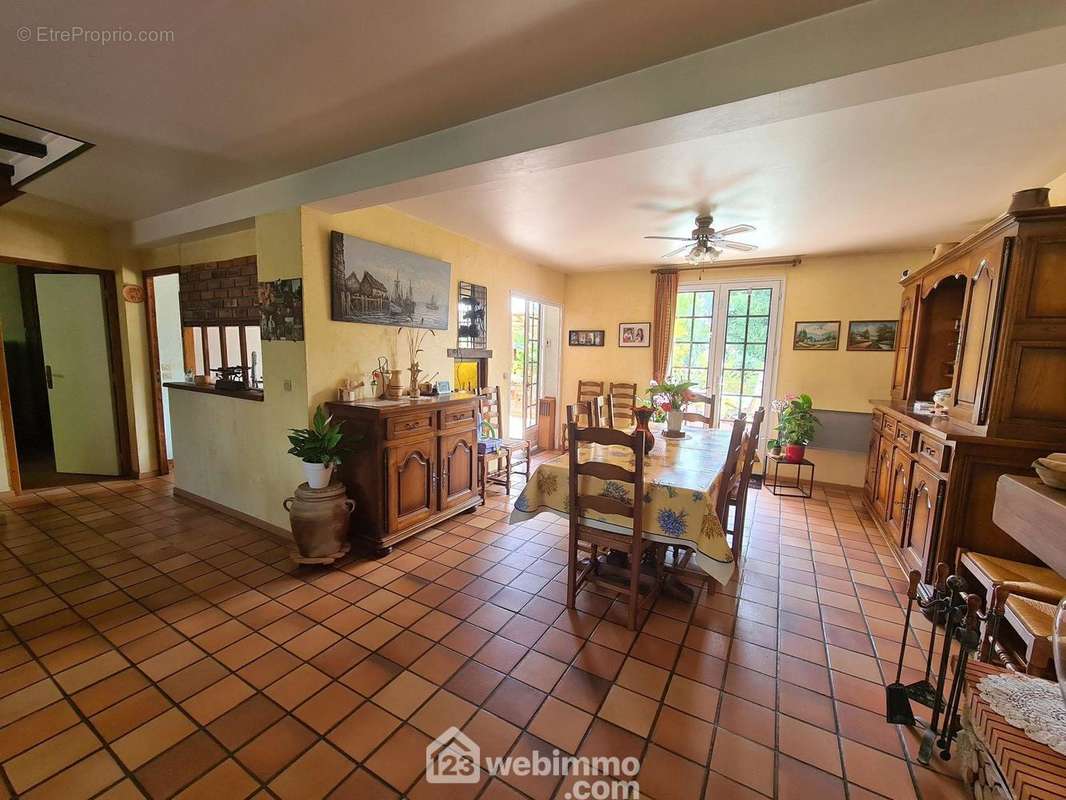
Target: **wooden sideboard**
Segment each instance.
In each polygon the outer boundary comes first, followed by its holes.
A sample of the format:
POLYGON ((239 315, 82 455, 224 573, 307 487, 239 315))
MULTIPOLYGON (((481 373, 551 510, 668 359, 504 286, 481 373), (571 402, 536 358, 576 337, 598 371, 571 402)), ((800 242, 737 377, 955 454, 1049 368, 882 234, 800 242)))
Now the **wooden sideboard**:
POLYGON ((337 473, 356 505, 352 518, 352 535, 376 554, 386 554, 396 543, 461 512, 471 510, 481 503, 477 480, 477 397, 466 393, 417 400, 344 402, 326 403, 329 411, 355 443, 337 473))
POLYGON ((889 400, 875 401, 865 481, 866 500, 875 518, 897 547, 906 566, 920 570, 927 584, 938 560, 954 565, 959 547, 1032 564, 1042 562, 994 523, 992 515, 997 481, 1003 474, 1032 474, 1029 466, 1036 457, 1066 449, 1066 207, 1045 207, 1009 212, 930 263, 903 275, 898 345, 889 400), (915 400, 929 400, 937 389, 950 389, 946 417, 912 412, 915 400))

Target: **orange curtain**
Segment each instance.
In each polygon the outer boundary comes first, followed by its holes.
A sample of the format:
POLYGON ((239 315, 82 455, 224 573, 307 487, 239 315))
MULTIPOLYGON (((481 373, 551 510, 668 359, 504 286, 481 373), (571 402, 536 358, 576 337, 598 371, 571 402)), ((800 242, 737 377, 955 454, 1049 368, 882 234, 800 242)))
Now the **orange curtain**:
POLYGON ((669 362, 679 277, 678 271, 658 271, 656 275, 654 305, 654 316, 652 336, 653 378, 656 382, 664 381, 669 362))

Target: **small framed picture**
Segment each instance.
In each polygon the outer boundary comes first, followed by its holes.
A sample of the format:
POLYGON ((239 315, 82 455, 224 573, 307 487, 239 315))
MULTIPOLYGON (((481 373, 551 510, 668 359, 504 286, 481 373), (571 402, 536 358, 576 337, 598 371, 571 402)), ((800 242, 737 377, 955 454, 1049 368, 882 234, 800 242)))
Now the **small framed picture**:
POLYGON ((840 321, 796 321, 793 348, 795 350, 839 350, 840 321))
POLYGON ((651 322, 633 323, 624 322, 619 324, 618 339, 618 347, 650 347, 650 332, 651 322))
POLYGON ((605 338, 605 330, 569 330, 568 340, 569 346, 582 346, 603 347, 605 338))
POLYGON ((895 350, 896 344, 898 320, 881 320, 879 321, 849 321, 846 347, 847 351, 870 351, 883 352, 895 350))
POLYGON ((447 380, 440 380, 436 382, 436 387, 438 394, 442 395, 452 393, 452 388, 451 381, 447 380))

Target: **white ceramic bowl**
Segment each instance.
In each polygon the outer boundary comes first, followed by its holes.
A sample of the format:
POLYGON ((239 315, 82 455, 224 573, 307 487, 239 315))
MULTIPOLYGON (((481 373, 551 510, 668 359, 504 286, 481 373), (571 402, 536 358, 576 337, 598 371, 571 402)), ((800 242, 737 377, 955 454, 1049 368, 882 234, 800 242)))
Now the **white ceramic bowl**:
POLYGON ((1041 481, 1052 488, 1066 489, 1066 453, 1053 453, 1046 457, 1036 459, 1032 465, 1041 481))

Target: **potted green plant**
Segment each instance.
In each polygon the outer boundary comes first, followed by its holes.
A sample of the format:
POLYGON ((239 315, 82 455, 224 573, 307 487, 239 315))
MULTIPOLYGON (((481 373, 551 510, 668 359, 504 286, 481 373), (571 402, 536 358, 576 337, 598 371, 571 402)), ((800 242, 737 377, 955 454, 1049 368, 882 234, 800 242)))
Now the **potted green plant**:
POLYGON ((773 456, 780 456, 782 447, 781 443, 778 439, 774 438, 768 440, 767 445, 768 452, 773 456))
POLYGON ((666 415, 667 429, 668 434, 680 434, 683 420, 684 409, 692 399, 691 388, 697 384, 693 382, 669 382, 657 383, 653 381, 646 391, 651 398, 654 405, 666 415))
POLYGON ((812 411, 812 398, 807 394, 787 394, 783 400, 773 402, 772 406, 778 414, 777 439, 778 444, 784 447, 786 460, 793 462, 801 461, 805 455, 805 448, 813 438, 817 427, 822 425, 812 411))
POLYGON ((340 423, 334 423, 331 416, 327 416, 323 407, 319 405, 314 414, 311 427, 300 429, 290 429, 288 439, 292 446, 287 452, 302 459, 304 472, 308 484, 311 488, 320 489, 329 485, 334 466, 341 463, 341 455, 346 449, 342 441, 343 436, 340 423))

